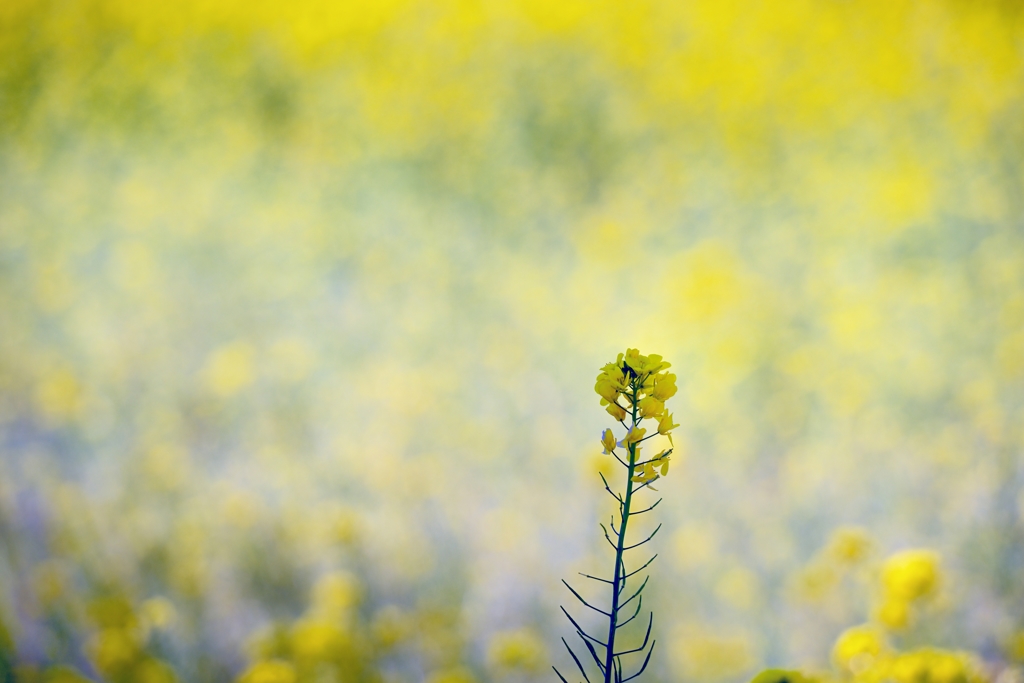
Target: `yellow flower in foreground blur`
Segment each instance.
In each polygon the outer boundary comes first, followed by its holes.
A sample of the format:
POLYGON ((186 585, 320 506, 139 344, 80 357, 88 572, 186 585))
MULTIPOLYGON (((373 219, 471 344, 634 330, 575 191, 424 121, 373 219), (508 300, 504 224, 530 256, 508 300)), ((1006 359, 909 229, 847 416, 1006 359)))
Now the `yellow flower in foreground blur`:
MULTIPOLYGON (((43 680, 47 683, 92 683, 92 681, 82 675, 75 669, 64 666, 57 666, 46 670, 43 680)), ((14 680, 20 681, 19 675, 16 671, 14 680)), ((30 678, 26 676, 24 680, 35 680, 35 678, 30 678)))
POLYGON ((476 680, 470 671, 464 667, 457 667, 434 672, 427 677, 426 683, 475 683, 476 680))
POLYGON ((876 616, 879 622, 886 627, 892 630, 900 630, 906 628, 910 623, 910 605, 905 601, 894 599, 890 599, 884 603, 876 612, 876 616))
POLYGON ((756 662, 756 655, 748 636, 741 633, 723 634, 708 632, 686 633, 681 631, 679 640, 674 646, 673 657, 686 680, 717 682, 736 680, 756 662))
POLYGON ((65 369, 60 369, 46 375, 42 381, 36 386, 35 397, 37 406, 46 418, 56 421, 69 419, 79 413, 82 405, 82 387, 75 375, 65 369))
POLYGON ((979 667, 972 657, 965 653, 926 648, 900 654, 891 663, 888 678, 896 683, 973 683, 984 679, 979 667))
POLYGON ((488 661, 491 667, 501 670, 539 671, 544 668, 547 657, 547 651, 543 644, 533 632, 526 629, 496 633, 488 648, 488 661))
POLYGON ((98 670, 107 676, 113 677, 130 665, 138 654, 139 643, 134 633, 128 630, 119 628, 105 628, 95 635, 89 644, 88 649, 92 660, 98 670))
POLYGON ((871 552, 873 542, 867 531, 860 527, 841 527, 834 532, 830 540, 827 552, 835 560, 841 564, 853 565, 862 562, 871 552))
POLYGON ((168 629, 175 621, 177 617, 177 612, 173 604, 166 598, 157 596, 146 600, 139 607, 140 626, 144 635, 153 630, 168 629))
POLYGON ((939 559, 937 554, 931 550, 915 549, 895 554, 886 560, 882 570, 882 583, 887 600, 899 600, 908 602, 932 596, 936 592, 940 578, 939 559))
POLYGON ((371 629, 374 639, 381 647, 388 648, 394 646, 406 638, 411 634, 414 625, 410 616, 396 606, 390 605, 381 609, 374 617, 371 625, 371 629))
POLYGON ((795 670, 770 669, 766 669, 755 676, 750 683, 807 683, 810 679, 800 672, 795 670))
POLYGON ((324 619, 312 618, 307 618, 299 621, 293 626, 291 634, 291 644, 297 661, 304 662, 311 662, 328 660, 335 655, 346 645, 347 635, 338 625, 324 619))
POLYGON ((854 674, 862 673, 875 664, 878 659, 888 650, 888 646, 880 632, 871 626, 859 626, 848 629, 841 634, 834 645, 832 655, 834 661, 839 668, 854 674))
POLYGON ((238 393, 253 383, 255 379, 254 357, 255 353, 251 345, 240 340, 217 348, 209 357, 204 369, 205 381, 208 388, 220 397, 226 398, 238 393))
POLYGON ((319 614, 329 619, 341 620, 359 603, 361 587, 356 577, 346 572, 337 571, 328 573, 318 579, 313 587, 311 596, 312 602, 311 607, 319 614))
POLYGON ((178 683, 178 678, 173 668, 165 662, 155 659, 147 659, 140 663, 132 672, 132 683, 178 683))
POLYGON ((237 683, 296 683, 297 677, 294 667, 285 661, 277 660, 261 661, 253 665, 240 676, 237 683))
POLYGON ((1024 629, 1011 635, 1007 642, 1006 652, 1008 657, 1012 660, 1018 662, 1024 662, 1024 629))

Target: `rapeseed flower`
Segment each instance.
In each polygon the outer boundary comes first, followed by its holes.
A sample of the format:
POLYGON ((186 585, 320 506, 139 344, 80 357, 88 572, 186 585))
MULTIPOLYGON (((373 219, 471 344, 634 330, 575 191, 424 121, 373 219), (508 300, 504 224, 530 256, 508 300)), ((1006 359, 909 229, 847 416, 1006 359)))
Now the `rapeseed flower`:
POLYGON ((972 657, 966 653, 928 648, 924 648, 899 654, 890 665, 888 678, 896 683, 970 683, 985 679, 980 673, 979 667, 972 657))
POLYGON ((903 629, 909 626, 911 618, 910 607, 909 603, 905 601, 897 599, 889 599, 880 606, 876 612, 876 617, 879 623, 891 630, 896 631, 903 629))
POLYGON ((636 376, 642 380, 647 376, 658 372, 669 367, 671 364, 662 361, 662 356, 656 354, 652 354, 648 356, 641 355, 637 349, 627 349, 623 362, 628 369, 636 376))
POLYGON ((488 662, 491 667, 499 671, 517 671, 532 672, 540 670, 547 655, 546 649, 536 634, 526 628, 513 631, 499 632, 494 636, 489 645, 487 653, 488 662))
POLYGON ((767 669, 762 671, 753 678, 750 683, 805 683, 811 680, 802 673, 796 670, 767 669))
POLYGON ((90 642, 87 650, 97 670, 109 677, 115 677, 129 667, 139 654, 139 642, 134 632, 120 628, 104 628, 95 635, 90 642))
POLYGON ((671 444, 674 445, 670 431, 679 425, 675 424, 671 413, 665 412, 659 417, 658 432, 659 434, 667 436, 671 444))
POLYGON ((238 680, 238 683, 296 683, 297 675, 294 666, 282 660, 276 659, 258 662, 244 672, 238 680))
POLYGON ((635 427, 630 428, 626 435, 617 445, 620 447, 627 448, 641 441, 646 433, 646 429, 634 426, 635 427))
POLYGON ((604 448, 603 454, 610 454, 615 448, 617 444, 612 429, 606 429, 602 435, 602 444, 604 448))
POLYGON ((1020 662, 1024 662, 1024 630, 1020 630, 1011 635, 1006 644, 1006 651, 1009 658, 1013 661, 1020 662))
POLYGON ((887 598, 909 602, 932 596, 937 590, 940 579, 939 558, 934 551, 919 549, 914 549, 901 552, 890 557, 885 563, 882 570, 883 587, 887 598))
POLYGON ((872 553, 873 542, 867 531, 859 527, 843 527, 836 530, 830 539, 827 551, 830 557, 839 563, 845 565, 856 565, 863 561, 872 553))
MULTIPOLYGON (((586 635, 584 641, 605 683, 623 679, 623 655, 647 652, 646 658, 631 678, 639 676, 648 666, 655 642, 650 640, 653 613, 643 643, 635 648, 617 651, 615 644, 617 630, 633 619, 622 611, 631 600, 638 598, 646 585, 645 579, 631 599, 623 596, 628 578, 643 570, 654 558, 629 574, 624 565, 624 553, 647 543, 657 533, 657 529, 639 543, 626 544, 626 533, 630 516, 652 511, 660 500, 639 510, 634 509, 636 495, 644 488, 654 490, 651 484, 668 473, 672 447, 645 462, 641 456, 641 443, 654 436, 668 436, 671 445, 670 431, 678 426, 666 410, 665 401, 676 393, 675 376, 664 371, 670 366, 659 354, 643 355, 636 349, 627 349, 616 361, 605 365, 597 377, 595 390, 607 412, 626 428, 626 434, 617 442, 612 429, 604 429, 601 439, 604 454, 611 454, 626 470, 625 493, 613 491, 605 472, 601 473, 605 488, 618 504, 618 525, 613 514, 610 525, 611 532, 602 526, 607 540, 615 550, 615 562, 611 580, 585 575, 589 578, 611 585, 612 593, 608 612, 586 602, 570 585, 571 592, 586 606, 608 617, 608 632, 603 640, 586 635), (648 436, 648 429, 640 426, 643 419, 656 419, 658 426, 655 432, 648 436), (602 655, 593 647, 595 642, 601 644, 602 655), (624 455, 615 452, 616 448, 625 449, 624 455), (628 416, 632 424, 625 424, 628 416)), ((516 648, 508 645, 508 660, 521 656, 516 648)), ((585 678, 589 679, 580 660, 566 643, 585 678)), ((571 615, 566 612, 581 638, 585 635, 571 615)), ((637 602, 635 618, 639 613, 641 602, 637 602)), ((555 669, 563 683, 567 680, 555 669)))
POLYGON ((623 421, 627 416, 627 411, 616 403, 612 403, 607 406, 606 411, 619 422, 623 421))
POLYGON ((875 664, 875 662, 887 652, 889 648, 882 633, 873 627, 863 625, 848 629, 839 636, 833 648, 833 660, 840 669, 855 674, 862 673, 875 664))
POLYGON ((320 618, 306 618, 297 622, 293 627, 291 633, 291 640, 292 650, 298 662, 315 662, 329 660, 346 646, 348 637, 346 633, 334 622, 320 618))
POLYGON ((666 476, 668 472, 671 455, 671 450, 666 450, 654 458, 652 462, 656 465, 660 467, 661 472, 661 476, 666 476))
POLYGON ((674 396, 677 392, 676 379, 676 375, 672 373, 665 373, 664 375, 656 376, 656 380, 653 387, 650 392, 651 396, 661 401, 666 401, 674 396))
POLYGON ((664 413, 665 407, 663 402, 652 396, 647 396, 641 399, 637 405, 641 419, 660 417, 664 413))
MULTIPOLYGON (((658 491, 651 484, 662 476, 655 469, 659 466, 653 462, 649 462, 644 464, 637 474, 632 479, 633 482, 645 485, 653 491, 658 491)), ((661 467, 664 472, 667 472, 667 460, 661 467)))

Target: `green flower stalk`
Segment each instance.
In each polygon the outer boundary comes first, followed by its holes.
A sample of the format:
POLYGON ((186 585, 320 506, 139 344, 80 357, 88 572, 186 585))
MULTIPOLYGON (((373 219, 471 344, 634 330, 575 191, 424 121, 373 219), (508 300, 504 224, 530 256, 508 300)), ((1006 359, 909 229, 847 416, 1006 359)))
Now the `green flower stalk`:
MULTIPOLYGON (((627 530, 630 517, 649 512, 660 503, 661 499, 640 510, 633 510, 635 496, 643 489, 657 490, 651 484, 668 474, 672 451, 671 447, 645 460, 641 457, 641 444, 657 435, 665 435, 672 446, 671 430, 676 426, 664 403, 676 393, 675 375, 665 371, 671 366, 658 355, 642 356, 637 349, 629 349, 614 362, 603 367, 594 387, 608 413, 620 423, 626 434, 617 441, 613 429, 605 429, 601 439, 605 454, 613 456, 625 470, 625 494, 614 491, 602 473, 605 490, 619 503, 619 525, 612 516, 609 529, 601 524, 606 540, 616 553, 612 579, 580 574, 585 577, 610 586, 610 608, 605 610, 590 604, 567 582, 562 581, 582 604, 607 618, 608 625, 604 640, 587 633, 563 606, 563 611, 572 624, 590 656, 586 667, 566 641, 562 639, 586 683, 592 683, 586 669, 596 667, 604 683, 625 683, 640 676, 649 664, 656 640, 650 640, 654 617, 651 611, 644 641, 639 646, 616 650, 616 636, 619 630, 634 620, 640 614, 643 592, 649 578, 645 577, 637 589, 624 599, 628 580, 648 568, 657 556, 653 556, 637 569, 628 571, 624 554, 649 542, 661 528, 660 523, 648 537, 638 543, 627 544, 627 530), (626 655, 642 656, 647 653, 636 673, 624 675, 622 658, 626 655), (652 433, 640 425, 644 419, 657 425, 652 433), (620 618, 631 611, 629 618, 620 618)), ((563 683, 569 683, 558 669, 553 667, 563 683)))

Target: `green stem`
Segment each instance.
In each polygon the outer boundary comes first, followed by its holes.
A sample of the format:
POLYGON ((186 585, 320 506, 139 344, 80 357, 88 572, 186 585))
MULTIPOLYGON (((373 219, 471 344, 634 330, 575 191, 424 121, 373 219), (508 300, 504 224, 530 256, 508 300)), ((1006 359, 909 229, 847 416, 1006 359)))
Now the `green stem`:
MULTIPOLYGON (((626 493, 621 510, 621 523, 619 528, 613 577, 612 595, 604 674, 604 683, 615 683, 614 670, 614 645, 617 626, 617 615, 619 604, 619 599, 625 579, 625 573, 622 560, 625 544, 626 534, 633 490, 633 480, 636 461, 636 442, 629 442, 629 456, 627 472, 627 484, 626 493)), ((637 388, 634 383, 633 389, 632 414, 633 429, 637 428, 637 388)))

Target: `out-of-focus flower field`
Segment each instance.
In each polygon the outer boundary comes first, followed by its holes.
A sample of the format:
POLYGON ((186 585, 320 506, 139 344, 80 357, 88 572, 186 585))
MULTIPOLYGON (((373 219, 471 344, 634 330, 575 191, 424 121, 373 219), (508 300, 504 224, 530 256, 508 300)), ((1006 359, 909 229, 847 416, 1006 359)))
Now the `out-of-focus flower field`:
POLYGON ((596 522, 607 512, 597 471, 611 467, 599 436, 611 424, 592 388, 599 368, 628 346, 665 356, 678 376, 674 466, 664 483, 651 585, 659 645, 644 680, 736 683, 772 666, 837 680, 911 683, 1020 682, 1024 642, 1024 9, 1009 0, 586 1, 416 0, 338 1, 3 0, 0 4, 0 682, 251 683, 550 681, 569 658, 558 639, 572 632, 557 607, 571 599, 558 579, 609 566, 596 522))

